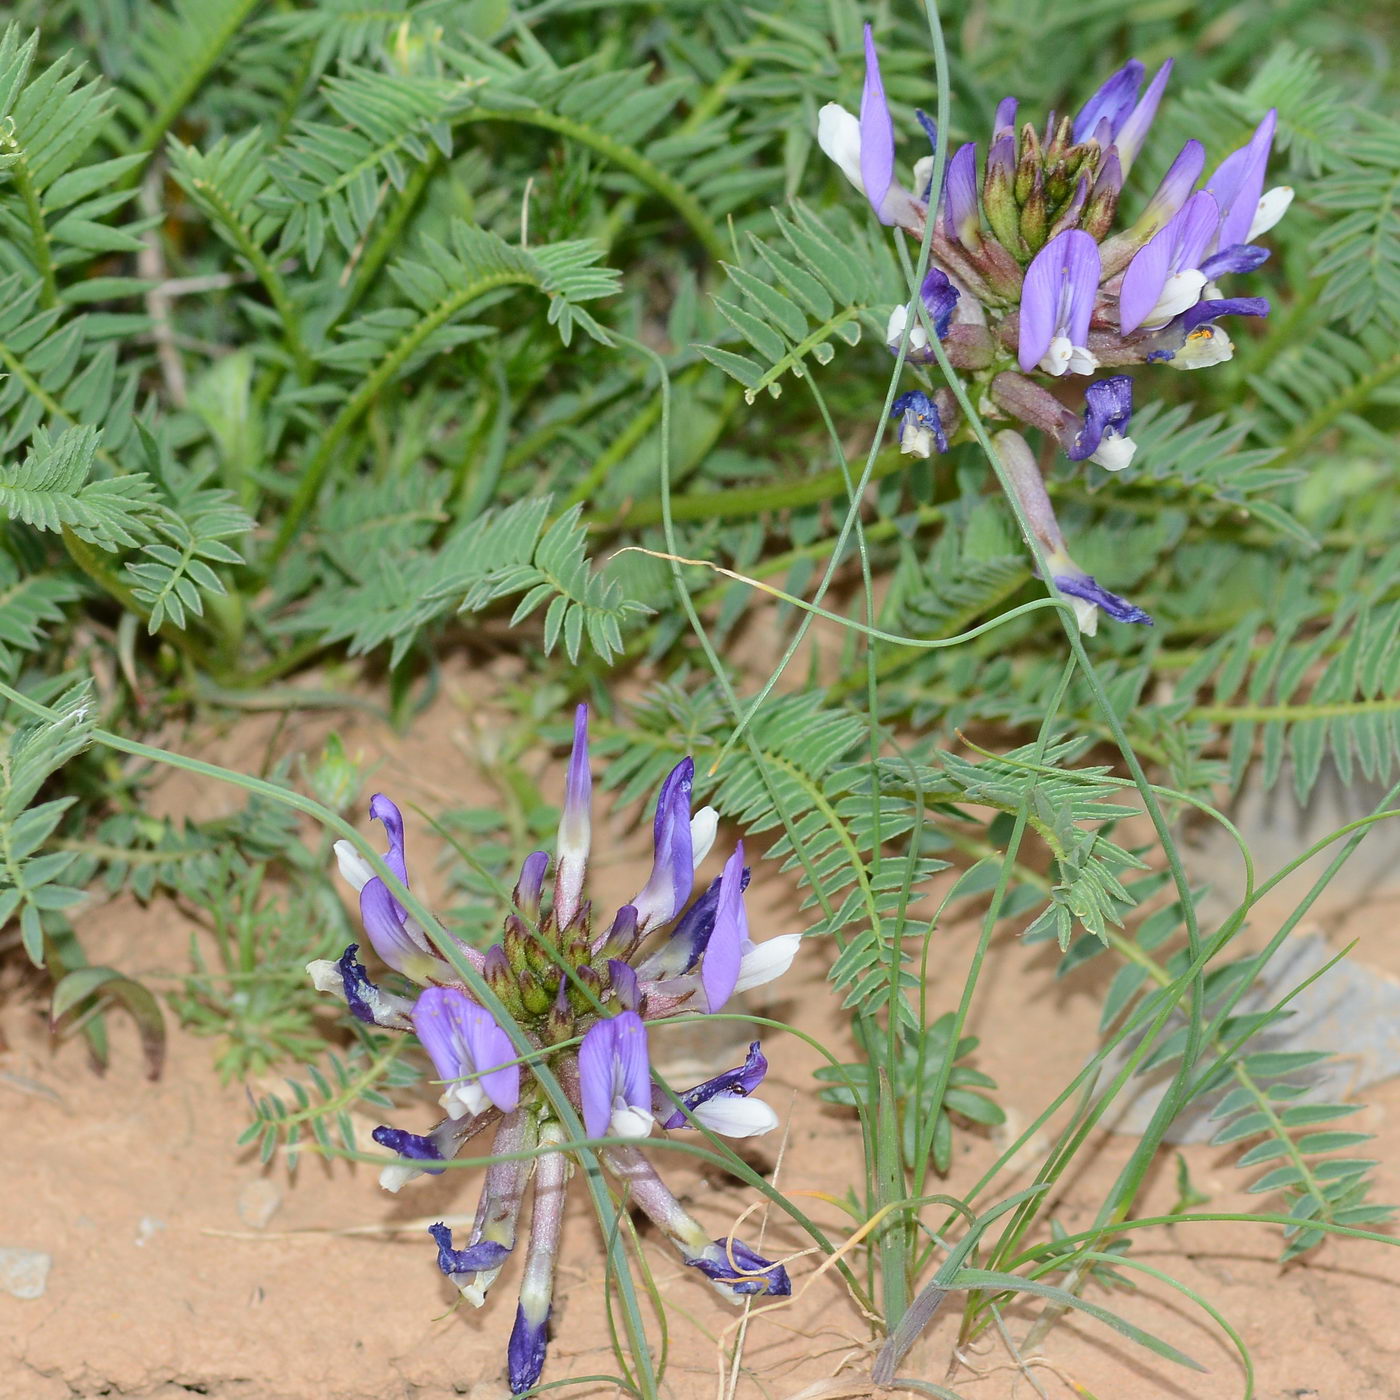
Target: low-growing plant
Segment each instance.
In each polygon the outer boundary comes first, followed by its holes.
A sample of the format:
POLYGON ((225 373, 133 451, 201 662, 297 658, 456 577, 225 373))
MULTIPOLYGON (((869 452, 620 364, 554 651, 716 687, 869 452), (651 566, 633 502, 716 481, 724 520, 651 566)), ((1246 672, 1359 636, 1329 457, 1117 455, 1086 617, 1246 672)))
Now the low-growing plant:
POLYGON ((1394 216, 1399 136, 1380 20, 1223 0, 1147 13, 989 3, 863 8, 848 0, 617 7, 499 0, 19 0, 0 42, 0 911, 23 955, 54 978, 52 1013, 106 1062, 110 1016, 132 1014, 158 1073, 167 1011, 214 1042, 219 1071, 241 1081, 290 1063, 287 1090, 259 1089, 244 1141, 293 1168, 302 1152, 382 1164, 382 1182, 485 1164, 482 1205, 464 1243, 434 1224, 438 1266, 472 1303, 521 1254, 521 1300, 504 1367, 514 1394, 565 1380, 544 1370, 564 1186, 576 1170, 602 1229, 618 1386, 657 1396, 667 1362, 640 1300, 662 1298, 628 1215, 633 1207, 752 1320, 835 1271, 879 1343, 870 1382, 946 1397, 954 1386, 900 1371, 942 1309, 950 1350, 994 1329, 1020 1363, 1070 1309, 1187 1368, 1198 1362, 1135 1323, 1131 1282, 1178 1288, 1254 1366, 1227 1317, 1133 1250, 1140 1231, 1188 1221, 1249 1221, 1279 1231, 1285 1260, 1333 1236, 1388 1243, 1355 1105, 1318 1086, 1336 1047, 1270 1042, 1307 986, 1278 988, 1269 965, 1372 827, 1396 815, 1394 789, 1268 872, 1227 813, 1246 784, 1308 798, 1329 770, 1348 791, 1400 777, 1400 552, 1392 537, 1400 247, 1394 216), (386 798, 396 774, 332 742, 292 763, 280 733, 236 769, 199 758, 204 736, 251 713, 368 708, 406 729, 464 666, 492 712, 473 751, 491 791, 406 817, 386 798), (1010 1122, 969 1026, 994 940, 1013 936, 1058 977, 1093 961, 1105 976, 1093 1055, 1027 1122, 1010 1122), (862 1148, 837 1232, 714 1134, 771 1131, 779 1114, 751 1095, 790 1034, 825 1061, 806 1089, 862 1148), (636 1147, 660 1123, 668 1145, 737 1178, 803 1248, 779 1259, 701 1229, 636 1147), (1265 1209, 1212 1209, 1179 1154, 1175 1208, 1147 1215, 1143 1190, 1185 1114, 1209 1112, 1265 1209), (583 894, 593 770, 615 809, 652 821, 655 864, 633 901, 607 918, 583 894), (189 933, 189 960, 158 974, 85 955, 86 910, 120 896, 189 933), (678 1092, 650 1068, 668 1026, 710 1015, 754 1023, 745 1062, 678 1092), (1080 1230, 1054 1217, 1055 1189, 1126 1101, 1147 1105, 1139 1138, 1080 1230), (734 996, 799 956, 830 988, 822 1027, 758 1015, 734 996), (155 777, 169 767, 246 794, 233 816, 183 823, 152 815, 155 777), (404 826, 444 837, 449 907, 435 916, 408 883, 404 826), (1232 846, 1240 888, 1210 897, 1181 840, 1189 819, 1232 846), (1327 866, 1261 946, 1246 925, 1287 876, 1320 854, 1327 866), (363 1143, 356 1111, 394 1120, 430 1080, 447 1115, 424 1133, 385 1122, 363 1143), (749 878, 791 893, 792 925, 750 929, 749 878), (693 872, 721 822, 725 872, 696 896, 693 872), (329 883, 331 841, 361 904, 356 924, 329 883), (578 705, 562 805, 551 776, 578 705), (956 1147, 996 1135, 972 1180, 956 1147), (365 802, 390 835, 381 854, 360 829, 365 802), (1038 1310, 1013 1339, 1008 1305, 1038 1310))

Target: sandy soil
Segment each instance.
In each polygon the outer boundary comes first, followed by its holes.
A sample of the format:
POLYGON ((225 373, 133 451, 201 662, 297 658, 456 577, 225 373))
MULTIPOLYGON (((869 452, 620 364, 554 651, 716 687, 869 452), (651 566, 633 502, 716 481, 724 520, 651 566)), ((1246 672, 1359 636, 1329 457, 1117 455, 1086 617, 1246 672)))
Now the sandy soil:
MULTIPOLYGON (((234 1141, 249 1119, 243 1089, 218 1084, 208 1042, 174 1031, 165 1076, 155 1085, 143 1079, 134 1032, 113 1015, 114 1065, 104 1079, 91 1074, 82 1045, 48 1038, 40 986, 11 960, 0 981, 1 1249, 41 1250, 53 1259, 42 1296, 20 1299, 0 1290, 0 1400, 210 1395, 218 1400, 431 1400, 504 1396, 503 1352, 514 1309, 509 1271, 482 1312, 454 1308, 423 1229, 429 1221, 471 1216, 476 1173, 453 1172, 388 1196, 371 1168, 305 1158, 291 1179, 279 1162, 265 1172, 234 1141)), ((1133 1256, 1170 1274, 1223 1312, 1255 1355, 1260 1400, 1389 1400, 1400 1395, 1400 1253, 1377 1245, 1328 1243, 1305 1262, 1279 1267, 1277 1232, 1253 1227, 1195 1225, 1141 1234, 1133 1256)), ((809 1256, 794 1261, 795 1299, 750 1317, 732 1393, 721 1360, 733 1350, 737 1316, 649 1236, 643 1238, 669 1319, 668 1396, 859 1396, 872 1331, 837 1281, 809 1256)), ((1116 1400, 1222 1400, 1245 1393, 1240 1361, 1217 1327, 1187 1298, 1144 1276, 1136 1294, 1092 1295, 1196 1357, 1209 1371, 1198 1376, 1154 1359, 1089 1320, 1067 1319, 1052 1332, 1031 1372, 1045 1396, 1116 1400)), ((984 1039, 977 1063, 1001 1083, 1000 1100, 1019 1124, 1030 1120, 1090 1052, 1106 965, 1055 982, 1050 954, 1004 937, 994 949, 973 1029, 984 1039)), ((749 1155, 839 1238, 850 1222, 820 1196, 844 1193, 859 1166, 853 1119, 815 1101, 810 1076, 818 1057, 793 1037, 765 1041, 773 1067, 766 1095, 784 1116, 785 1141, 759 1140, 749 1155)), ((385 759, 375 784, 428 807, 481 790, 473 768, 492 720, 459 684, 403 738, 364 716, 335 717, 349 749, 385 759)), ((546 1381, 612 1372, 597 1231, 575 1189, 546 1381)), ((79 931, 91 956, 140 972, 184 967, 189 930, 174 909, 120 901, 85 911, 79 931)), ((1036 1393, 993 1339, 955 1358, 956 1315, 949 1305, 901 1370, 982 1400, 1036 1393)), ((842 1018, 824 983, 825 957, 815 946, 762 1008, 843 1049, 842 1018)), ((1059 1187, 1054 1213, 1069 1231, 1085 1225, 1132 1143, 1105 1135, 1059 1187)), ((1395 900, 1314 918, 1335 946, 1358 935, 1366 962, 1400 973, 1395 900)), ((653 1159, 717 1235, 753 1203, 744 1187, 705 1180, 690 1159, 658 1149, 653 1159)), ((1400 1083, 1367 1091, 1368 1110, 1352 1122, 1378 1133, 1382 1200, 1400 1199, 1400 1083)), ((1227 1151, 1199 1146, 1186 1151, 1193 1178, 1221 1211, 1255 1208, 1227 1151)), ((954 998, 971 945, 970 929, 947 927, 935 944, 938 1007, 954 998)), ((690 1040, 663 1050, 678 1079, 732 1062, 733 1045, 690 1040)), ((204 756, 229 759, 272 740, 273 720, 262 717, 201 745, 204 756)), ((759 1211, 739 1231, 773 1256, 802 1250, 800 1234, 759 1211)), ((958 1194, 995 1154, 987 1138, 965 1131, 946 1190, 958 1194)), ((177 779, 164 792, 169 807, 209 814, 228 798, 177 779)), ((296 722, 275 739, 284 750, 313 742, 329 721, 296 722)), ((1144 1210, 1166 1210, 1176 1195, 1169 1163, 1154 1179, 1144 1210)), ((600 862, 603 897, 626 896, 624 862, 600 862)), ((756 900, 757 934, 785 931, 782 908, 756 900)), ((403 1127, 430 1121, 425 1102, 398 1112, 403 1127)), ((754 892, 783 889, 777 871, 758 869, 754 892)), ((1011 1335, 1024 1337, 1030 1314, 1007 1318, 1011 1335)), ((1031 1162, 1004 1192, 1034 1180, 1031 1162)), ((614 1394, 600 1383, 567 1393, 614 1394)))

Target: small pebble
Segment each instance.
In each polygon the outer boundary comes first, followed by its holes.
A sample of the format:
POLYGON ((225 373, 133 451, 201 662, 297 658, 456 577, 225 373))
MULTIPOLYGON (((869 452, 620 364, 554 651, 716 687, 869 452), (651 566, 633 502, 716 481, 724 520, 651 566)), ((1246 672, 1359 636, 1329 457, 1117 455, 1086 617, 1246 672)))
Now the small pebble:
POLYGON ((19 1299, 39 1299, 46 1292, 47 1277, 52 1264, 52 1256, 45 1252, 20 1248, 0 1248, 0 1288, 19 1299))
POLYGON ((282 1192, 269 1178, 261 1177, 247 1183, 240 1192, 237 1203, 238 1214, 244 1223, 254 1229, 263 1229, 279 1209, 282 1201, 282 1192))

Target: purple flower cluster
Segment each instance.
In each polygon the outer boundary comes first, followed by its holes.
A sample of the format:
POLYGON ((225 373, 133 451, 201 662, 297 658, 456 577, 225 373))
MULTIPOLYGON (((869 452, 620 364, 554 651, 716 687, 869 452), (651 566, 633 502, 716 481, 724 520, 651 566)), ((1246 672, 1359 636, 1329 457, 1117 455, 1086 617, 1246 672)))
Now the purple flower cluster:
MULTIPOLYGON (((779 1124, 773 1109, 754 1095, 768 1067, 756 1041, 744 1063, 672 1099, 651 1077, 647 1022, 681 1014, 718 1012, 736 993, 780 977, 795 957, 801 935, 782 935, 757 944, 750 939, 744 901, 749 876, 740 842, 713 883, 693 899, 695 871, 714 843, 718 815, 708 807, 691 814, 692 760, 682 760, 660 786, 653 827, 655 856, 647 884, 602 928, 585 893, 591 837, 587 706, 579 706, 553 865, 552 898, 544 899, 550 854, 535 851, 524 862, 499 943, 482 953, 439 927, 431 939, 347 841, 335 846, 342 875, 358 891, 365 935, 384 963, 423 988, 412 997, 375 986, 351 944, 339 960, 312 962, 307 970, 318 989, 339 995, 361 1022, 415 1034, 436 1070, 446 1117, 425 1135, 382 1125, 374 1140, 396 1154, 379 1179, 392 1192, 417 1175, 440 1173, 466 1142, 493 1126, 494 1144, 473 1228, 461 1249, 444 1223, 431 1226, 439 1268, 476 1307, 517 1246, 518 1217, 532 1176, 534 1189, 517 1316, 508 1347, 508 1377, 513 1394, 533 1388, 543 1368, 564 1197, 570 1172, 569 1139, 528 1067, 544 1058, 581 1117, 603 1163, 679 1252, 730 1300, 791 1292, 787 1272, 734 1238, 712 1239, 678 1202, 632 1143, 662 1129, 699 1126, 736 1138, 767 1132, 779 1124), (526 1057, 437 949, 445 939, 481 975, 532 1048, 526 1057)), ((403 818, 393 802, 377 794, 369 810, 389 836, 385 864, 407 885, 403 818)))
MULTIPOLYGON (((1289 188, 1263 189, 1277 113, 1269 111, 1246 144, 1225 157, 1198 189, 1206 157, 1200 141, 1187 141, 1134 223, 1113 233, 1123 183, 1155 118, 1173 63, 1165 63, 1143 90, 1145 68, 1134 59, 1113 74, 1073 117, 1051 113, 1043 130, 1028 122, 1017 128, 1017 99, 1000 102, 979 179, 977 143, 962 144, 948 159, 941 190, 934 199, 931 155, 914 163, 912 189, 896 179, 895 136, 870 25, 865 26, 866 75, 859 118, 834 102, 819 111, 817 141, 867 199, 880 221, 931 243, 931 262, 916 301, 893 309, 885 333, 890 349, 917 367, 934 359, 930 335, 941 341, 950 364, 971 374, 990 411, 1045 432, 1073 458, 1119 471, 1132 461, 1133 378, 1118 373, 1087 384, 1082 414, 1069 408, 1032 374, 1060 378, 1144 363, 1196 370, 1230 359, 1234 346, 1218 322, 1227 315, 1264 316, 1270 308, 1262 297, 1224 297, 1218 279, 1255 270, 1269 255, 1252 241, 1281 219, 1293 197, 1289 188)), ((1070 561, 1059 528, 1041 530, 1050 503, 1021 496, 1061 591, 1084 604, 1075 608, 1083 630, 1093 632, 1099 607, 1119 620, 1150 624, 1149 615, 1107 593, 1070 561)), ((922 458, 947 449, 957 410, 948 390, 906 392, 893 405, 903 451, 922 458)), ((935 125, 920 111, 917 118, 936 146, 935 125)))

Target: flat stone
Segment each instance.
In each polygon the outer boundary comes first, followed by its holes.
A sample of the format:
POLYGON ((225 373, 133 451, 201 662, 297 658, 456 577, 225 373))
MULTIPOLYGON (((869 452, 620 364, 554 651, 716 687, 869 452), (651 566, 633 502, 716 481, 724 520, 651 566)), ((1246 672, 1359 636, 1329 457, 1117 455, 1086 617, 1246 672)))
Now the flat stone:
POLYGON ((282 1202, 282 1192, 269 1178, 259 1177, 247 1183, 239 1193, 237 1204, 238 1214, 244 1223, 254 1229, 263 1229, 279 1209, 282 1202))
POLYGON ((37 1299, 43 1296, 46 1290, 48 1274, 52 1264, 52 1256, 45 1252, 21 1248, 1 1247, 0 1252, 0 1288, 19 1299, 37 1299))

